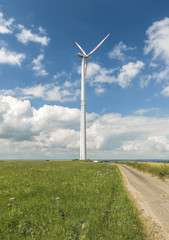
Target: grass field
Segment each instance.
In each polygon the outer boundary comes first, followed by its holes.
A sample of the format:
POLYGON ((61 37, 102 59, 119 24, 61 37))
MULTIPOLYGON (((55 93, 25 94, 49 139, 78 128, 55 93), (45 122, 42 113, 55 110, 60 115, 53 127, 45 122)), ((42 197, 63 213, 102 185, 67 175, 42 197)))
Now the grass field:
POLYGON ((149 173, 162 179, 168 179, 169 177, 169 163, 161 163, 145 162, 122 162, 127 165, 135 168, 141 171, 149 173))
POLYGON ((124 188, 121 174, 116 166, 111 166, 105 163, 100 164, 96 163, 91 163, 67 161, 45 161, 43 162, 0 162, 0 240, 8 240, 39 239, 52 240, 112 240, 110 239, 119 240, 142 240, 146 238, 143 232, 143 227, 138 217, 138 214, 127 194, 124 188))

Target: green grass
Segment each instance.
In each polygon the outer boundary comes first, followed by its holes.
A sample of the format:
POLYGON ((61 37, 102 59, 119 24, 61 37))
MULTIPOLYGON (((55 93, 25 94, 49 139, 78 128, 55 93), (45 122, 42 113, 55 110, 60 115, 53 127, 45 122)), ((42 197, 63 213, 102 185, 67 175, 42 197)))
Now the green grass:
POLYGON ((49 161, 47 162, 0 162, 0 239, 7 240, 35 239, 56 240, 113 240, 142 240, 146 238, 143 232, 143 227, 138 217, 138 214, 127 194, 123 185, 122 177, 117 167, 105 163, 99 164, 83 162, 61 161, 49 161))
POLYGON ((162 179, 166 179, 169 178, 169 163, 154 163, 150 162, 146 163, 140 162, 122 162, 127 165, 135 168, 141 171, 149 173, 162 179))

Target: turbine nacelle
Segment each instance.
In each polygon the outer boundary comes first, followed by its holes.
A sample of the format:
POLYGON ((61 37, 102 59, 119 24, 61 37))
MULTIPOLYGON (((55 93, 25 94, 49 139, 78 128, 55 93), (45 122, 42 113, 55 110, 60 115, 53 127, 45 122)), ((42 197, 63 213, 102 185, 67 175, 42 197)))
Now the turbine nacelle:
POLYGON ((110 34, 108 34, 94 49, 87 55, 81 46, 76 42, 75 42, 78 47, 81 51, 83 53, 78 53, 77 56, 82 57, 88 58, 91 54, 97 50, 97 49, 105 40, 110 34))
POLYGON ((85 55, 79 52, 77 55, 79 57, 89 58, 88 57, 88 55, 85 55))
POLYGON ((94 49, 87 55, 81 46, 76 42, 75 42, 78 47, 78 48, 82 51, 78 53, 77 56, 83 58, 87 59, 86 60, 85 67, 85 75, 86 77, 87 67, 88 57, 94 52, 96 51, 99 46, 103 43, 110 34, 108 34, 94 49))

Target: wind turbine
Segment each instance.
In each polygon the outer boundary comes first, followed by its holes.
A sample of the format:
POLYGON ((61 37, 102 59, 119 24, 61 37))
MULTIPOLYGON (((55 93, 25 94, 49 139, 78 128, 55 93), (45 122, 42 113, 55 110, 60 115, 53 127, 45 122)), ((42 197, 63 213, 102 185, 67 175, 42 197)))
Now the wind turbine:
POLYGON ((87 159, 86 144, 86 109, 85 92, 85 79, 87 71, 87 67, 88 59, 91 54, 96 51, 99 46, 103 43, 110 34, 108 34, 91 52, 87 55, 85 52, 77 42, 75 42, 78 47, 81 51, 83 53, 78 53, 77 56, 82 58, 81 78, 81 115, 80 132, 80 160, 85 160, 87 159))

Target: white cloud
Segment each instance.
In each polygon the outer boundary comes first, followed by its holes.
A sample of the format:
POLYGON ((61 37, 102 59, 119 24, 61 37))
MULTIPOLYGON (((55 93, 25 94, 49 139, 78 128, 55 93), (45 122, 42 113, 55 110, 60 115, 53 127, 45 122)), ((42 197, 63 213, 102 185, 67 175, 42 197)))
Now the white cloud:
MULTIPOLYGON (((68 156, 73 153, 74 148, 77 154, 77 148, 79 148, 79 131, 78 131, 80 123, 80 110, 75 108, 71 108, 63 107, 55 105, 53 106, 45 105, 38 109, 33 108, 28 100, 19 100, 13 97, 7 96, 0 96, 0 145, 1 157, 18 159, 23 158, 44 158, 48 156, 53 158, 66 157, 66 152, 68 152, 68 156)), ((87 120, 91 121, 96 118, 97 114, 91 113, 93 114, 87 114, 87 120)))
POLYGON ((160 109, 158 108, 151 108, 147 109, 140 109, 134 112, 135 115, 144 115, 144 114, 152 112, 157 111, 160 109))
POLYGON ((44 54, 40 54, 37 58, 33 59, 32 64, 34 65, 32 69, 35 71, 37 76, 47 76, 48 74, 46 70, 45 71, 44 66, 41 62, 44 58, 44 54))
POLYGON ((76 88, 76 82, 69 85, 67 81, 62 84, 64 85, 59 86, 55 83, 41 85, 41 84, 30 87, 22 88, 17 87, 17 88, 12 90, 8 89, 6 90, 4 89, 0 90, 0 94, 4 95, 5 96, 10 94, 12 96, 16 96, 20 98, 21 99, 29 99, 40 98, 47 101, 56 101, 61 102, 76 101, 78 96, 80 95, 80 90, 76 88))
MULTIPOLYGON (((16 35, 16 36, 18 40, 19 41, 25 44, 29 42, 34 42, 39 43, 44 46, 48 45, 48 44, 50 40, 50 38, 46 36, 42 36, 35 33, 31 33, 33 32, 29 29, 27 29, 22 25, 18 25, 18 28, 22 31, 16 35)), ((41 26, 39 30, 41 33, 42 35, 42 28, 41 26)), ((43 33, 44 35, 44 32, 43 33)))
POLYGON ((145 75, 140 77, 140 84, 139 84, 141 88, 143 88, 147 87, 152 79, 154 79, 154 74, 151 75, 150 73, 149 75, 145 75))
POLYGON ((0 13, 0 33, 3 34, 11 34, 12 32, 12 25, 14 21, 14 20, 15 19, 11 18, 7 20, 3 17, 3 13, 1 11, 0 13))
POLYGON ((23 139, 28 140, 32 139, 32 133, 30 120, 32 116, 33 112, 32 113, 32 108, 29 101, 20 101, 15 98, 8 96, 0 96, 0 105, 2 106, 3 112, 1 112, 0 134, 0 138, 3 139, 10 139, 16 141, 22 141, 23 139))
POLYGON ((169 39, 169 18, 164 18, 163 20, 157 21, 152 24, 152 26, 150 26, 146 32, 146 34, 148 38, 148 40, 146 40, 146 45, 144 50, 145 52, 145 54, 147 54, 151 52, 153 53, 153 58, 154 60, 160 57, 162 59, 167 63, 169 63, 169 43, 168 45, 169 39))
POLYGON ((128 116, 124 117, 119 114, 106 114, 96 119, 87 131, 88 141, 88 145, 93 151, 97 149, 100 154, 102 149, 104 153, 104 157, 109 156, 109 158, 116 158, 115 154, 119 153, 118 154, 118 158, 156 158, 163 157, 167 158, 167 155, 169 151, 169 141, 168 137, 169 131, 167 125, 169 122, 169 118, 148 117, 138 116, 128 116), (160 147, 157 146, 160 145, 160 147))
POLYGON ((153 62, 152 62, 148 65, 151 67, 155 68, 159 65, 157 64, 153 62))
POLYGON ((45 94, 46 87, 41 85, 38 85, 33 87, 27 88, 23 88, 17 89, 19 88, 15 89, 18 91, 19 89, 22 95, 23 93, 23 96, 27 96, 29 98, 43 98, 44 96, 44 92, 45 94))
MULTIPOLYGON (((72 82, 72 81, 65 80, 67 81, 63 82, 63 85, 61 85, 65 88, 72 88, 73 89, 78 87, 78 89, 80 85, 80 81, 78 80, 72 82)), ((69 74, 68 76, 70 76, 69 74)))
POLYGON ((117 59, 123 61, 126 59, 126 56, 124 52, 132 50, 134 50, 137 48, 127 47, 121 40, 119 43, 114 46, 113 50, 108 53, 109 58, 113 59, 117 59))
POLYGON ((20 53, 12 52, 8 50, 4 47, 3 46, 0 50, 0 64, 5 64, 16 65, 20 66, 22 62, 25 58, 25 55, 20 53))
POLYGON ((0 139, 10 139, 14 141, 32 141, 34 137, 44 137, 49 134, 50 135, 53 130, 72 128, 77 126, 79 122, 79 109, 72 109, 66 108, 59 106, 51 106, 45 105, 37 110, 31 106, 29 100, 19 100, 13 97, 7 96, 0 96, 0 104, 1 108, 0 115, 1 120, 0 127, 0 139))
POLYGON ((3 47, 7 47, 8 46, 7 42, 3 41, 5 40, 0 40, 0 46, 3 47))
POLYGON ((38 29, 40 33, 41 34, 46 35, 46 29, 44 29, 41 25, 38 29))
POLYGON ((169 81, 169 66, 168 68, 169 60, 169 43, 168 45, 169 39, 169 18, 165 18, 159 21, 153 22, 153 24, 148 28, 146 32, 147 38, 144 50, 144 52, 146 55, 150 53, 152 53, 152 59, 148 61, 150 61, 149 67, 157 69, 155 73, 154 69, 153 72, 141 77, 140 80, 140 87, 143 88, 148 86, 151 81, 151 80, 155 80, 157 83, 161 83, 163 81, 169 81), (157 66, 162 66, 160 70, 161 71, 158 70, 157 66))
POLYGON ((89 71, 89 75, 87 70, 87 76, 86 76, 89 81, 90 85, 100 84, 107 83, 111 84, 112 83, 117 83, 123 88, 124 88, 128 87, 133 79, 138 75, 145 64, 141 61, 136 61, 138 62, 130 62, 127 64, 122 66, 120 70, 119 69, 112 69, 100 68, 102 67, 98 64, 94 63, 89 63, 88 69, 89 71), (119 70, 117 74, 115 76, 116 71, 119 70))
POLYGON ((167 65, 164 69, 165 70, 163 70, 159 72, 154 72, 151 74, 150 74, 143 76, 140 77, 140 87, 143 88, 148 86, 150 82, 150 81, 154 79, 157 83, 161 83, 163 81, 169 81, 169 69, 167 65))
MULTIPOLYGON (((28 100, 21 100, 8 96, 0 96, 0 144, 1 158, 13 158, 17 159, 26 158, 46 158, 48 157, 57 159, 60 158, 64 159, 67 158, 78 157, 79 153, 79 143, 80 109, 64 107, 55 105, 53 106, 45 105, 36 110, 28 100)), ((113 113, 100 116, 94 113, 87 114, 87 142, 88 156, 96 158, 151 158, 168 158, 169 150, 169 130, 168 126, 169 122, 169 118, 134 116, 123 116, 120 114, 115 114, 113 113)))
POLYGON ((144 63, 141 61, 137 61, 136 63, 132 62, 128 63, 127 65, 123 65, 120 71, 120 73, 117 78, 117 81, 122 88, 128 87, 133 79, 136 77, 144 66, 144 63))
POLYGON ((106 91, 105 88, 102 87, 98 85, 95 89, 95 91, 97 94, 101 94, 105 92, 106 91))
POLYGON ((56 73, 53 77, 55 80, 63 77, 69 77, 69 74, 67 72, 63 71, 56 73))
MULTIPOLYGON (((98 74, 101 70, 101 66, 99 64, 92 62, 90 62, 87 67, 87 78, 90 78, 98 74)), ((79 73, 81 73, 81 68, 79 68, 79 73)))
POLYGON ((115 73, 116 69, 111 69, 101 68, 97 75, 94 76, 93 81, 93 82, 98 83, 107 83, 112 84, 110 83, 116 82, 116 78, 115 75, 112 74, 115 73))
POLYGON ((79 128, 80 114, 80 110, 75 108, 71 108, 54 105, 55 106, 44 105, 44 106, 38 109, 39 110, 34 110, 34 120, 33 118, 34 123, 35 123, 33 128, 35 131, 44 132, 47 134, 51 132, 55 129, 55 130, 62 129, 68 129, 79 128), (39 121, 39 124, 35 124, 38 123, 39 121))
POLYGON ((14 96, 15 94, 14 90, 9 89, 9 90, 2 89, 1 91, 0 89, 0 95, 7 96, 14 96))
POLYGON ((166 67, 165 69, 160 72, 156 73, 155 73, 152 75, 154 79, 155 78, 157 81, 158 83, 159 81, 159 83, 163 81, 164 80, 169 80, 169 67, 166 67))
POLYGON ((76 101, 80 93, 80 90, 78 89, 74 89, 70 87, 67 88, 63 86, 57 86, 53 84, 47 84, 45 85, 38 85, 30 88, 20 89, 21 93, 26 98, 41 98, 48 101, 57 101, 61 102, 72 101, 76 101))
POLYGON ((169 139, 165 136, 152 136, 154 137, 149 137, 148 140, 150 141, 157 151, 167 151, 168 153, 169 149, 169 139))
POLYGON ((166 87, 165 87, 161 93, 163 96, 168 97, 169 97, 169 86, 168 86, 166 87))
MULTIPOLYGON (((167 137, 163 136, 152 136, 154 137, 149 137, 145 140, 129 141, 128 141, 122 146, 122 150, 123 150, 126 152, 136 152, 141 155, 144 152, 148 152, 150 153, 150 151, 155 152, 156 152, 156 154, 154 158, 159 158, 159 155, 157 154, 161 153, 161 160, 163 157, 166 158, 166 153, 169 152, 169 140, 167 137)), ((151 154, 148 158, 152 158, 153 158, 153 154, 152 157, 151 156, 151 154)))

